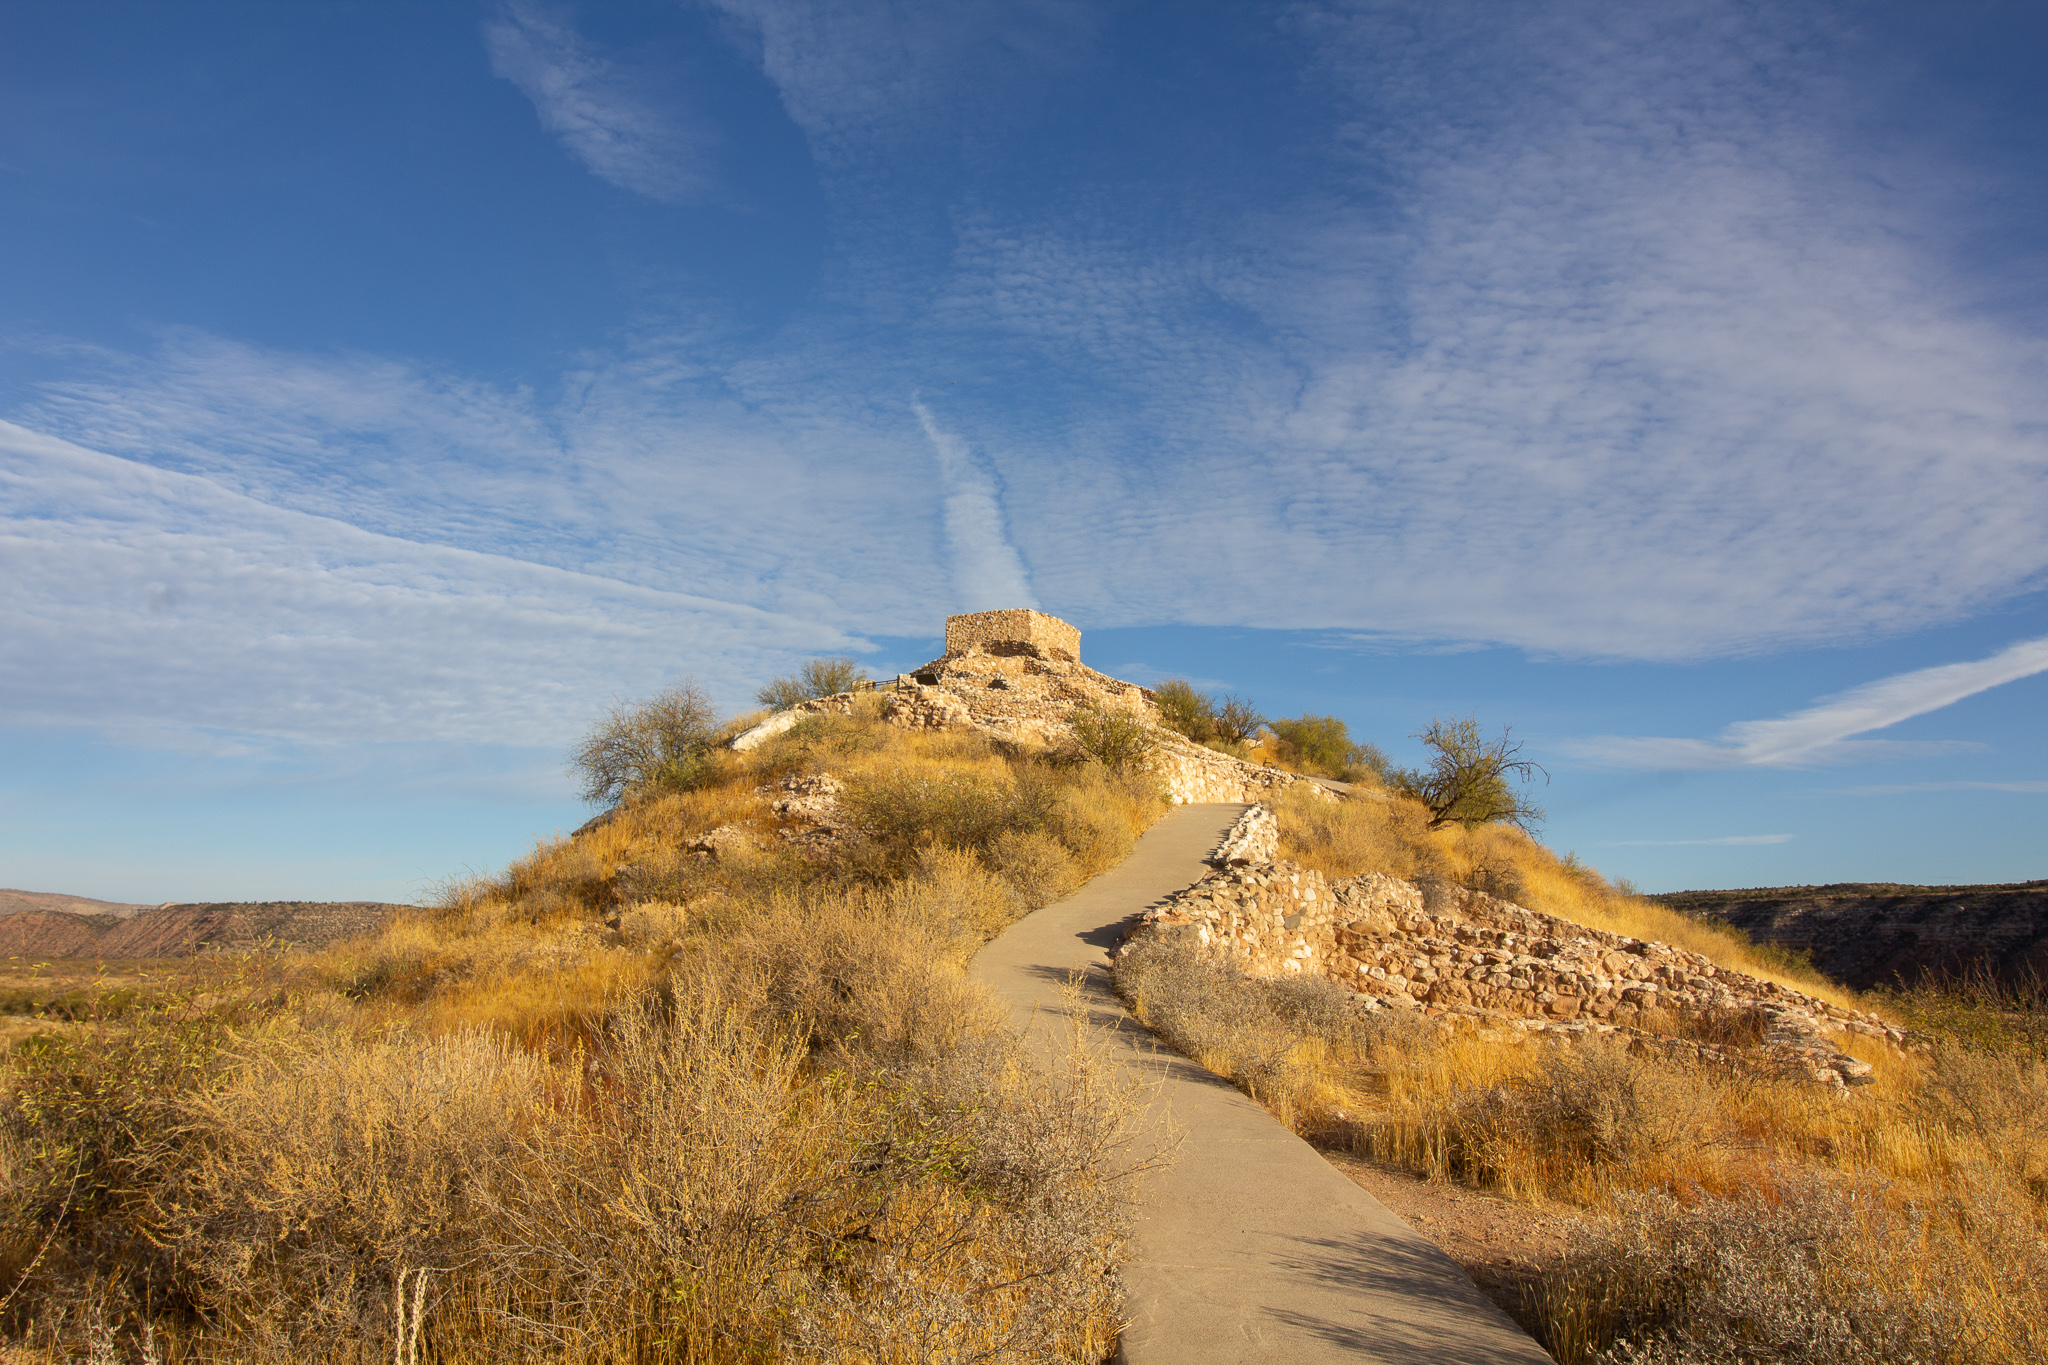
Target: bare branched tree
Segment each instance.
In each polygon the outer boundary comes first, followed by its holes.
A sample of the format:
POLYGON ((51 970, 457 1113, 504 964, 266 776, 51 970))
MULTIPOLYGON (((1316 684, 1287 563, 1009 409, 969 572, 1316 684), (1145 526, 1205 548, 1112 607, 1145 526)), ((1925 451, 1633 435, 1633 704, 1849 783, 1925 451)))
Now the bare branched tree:
POLYGON ((630 790, 661 785, 685 787, 702 767, 719 719, 715 705, 697 682, 687 679, 642 702, 614 704, 578 745, 571 758, 570 771, 582 781, 582 798, 593 803, 614 804, 630 790))

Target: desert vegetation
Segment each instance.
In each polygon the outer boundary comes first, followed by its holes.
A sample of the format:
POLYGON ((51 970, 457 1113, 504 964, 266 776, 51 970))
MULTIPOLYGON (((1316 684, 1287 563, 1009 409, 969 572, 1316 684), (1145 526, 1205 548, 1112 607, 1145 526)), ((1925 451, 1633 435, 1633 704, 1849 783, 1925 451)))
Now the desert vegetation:
POLYGON ((1129 1104, 1080 1038, 1058 1066, 1026 1065, 1001 1016, 961 973, 967 954, 1010 921, 1119 859, 1163 806, 1147 778, 1082 751, 1050 755, 1000 748, 976 736, 911 734, 865 714, 816 716, 745 755, 728 750, 703 695, 687 686, 606 715, 576 756, 588 793, 618 804, 575 836, 545 841, 502 873, 459 881, 378 935, 304 957, 212 960, 102 1003, 64 995, 65 1017, 16 1048, 0 1096, 0 1328, 21 1360, 575 1362, 1101 1360, 1117 1331, 1114 1280, 1131 1172, 1148 1158, 1126 1140, 1129 1104), (841 813, 823 835, 775 810, 777 794, 830 773, 841 813))
MULTIPOLYGON (((1317 1142, 1544 1205, 1578 1207, 1594 1221, 1581 1246, 1507 1306, 1564 1362, 2021 1362, 2048 1358, 2048 1057, 2039 994, 1955 981, 1886 1002, 1892 1014, 1927 1031, 1914 1052, 1867 1040, 1853 1046, 1875 1069, 1875 1083, 1845 1092, 1760 1068, 1705 1066, 1613 1041, 1542 1042, 1513 1030, 1454 1026, 1401 1010, 1364 1011, 1336 984, 1309 978, 1253 979, 1199 953, 1186 938, 1159 937, 1119 961, 1119 988, 1149 1024, 1317 1142)), ((1385 801, 1281 797, 1282 856, 1338 878, 1367 872, 1455 882, 1595 927, 1700 951, 1720 964, 1844 1002, 1850 995, 1796 962, 1616 888, 1575 859, 1558 859, 1514 824, 1438 820, 1430 805, 1395 790, 1385 801)))
POLYGON ((1347 723, 1337 716, 1308 713, 1292 718, 1266 718, 1247 700, 1236 695, 1202 692, 1185 679, 1171 678, 1154 688, 1154 702, 1163 723, 1188 739, 1237 757, 1312 776, 1379 783, 1387 782, 1395 771, 1384 751, 1376 745, 1352 739, 1347 723))

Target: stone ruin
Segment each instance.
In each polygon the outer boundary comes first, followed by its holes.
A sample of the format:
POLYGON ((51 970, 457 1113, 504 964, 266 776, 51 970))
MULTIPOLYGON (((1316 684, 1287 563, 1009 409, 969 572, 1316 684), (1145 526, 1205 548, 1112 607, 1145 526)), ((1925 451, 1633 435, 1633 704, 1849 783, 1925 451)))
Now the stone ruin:
POLYGON ((1000 656, 1024 655, 1076 664, 1080 657, 1080 632, 1076 627, 1055 617, 1029 609, 1008 609, 949 616, 945 624, 946 658, 978 653, 1000 656))
MULTIPOLYGON (((1286 786, 1317 784, 1293 774, 1251 763, 1191 742, 1161 723, 1149 690, 1098 672, 1080 662, 1080 631, 1068 622, 1031 609, 1009 609, 949 616, 945 624, 945 653, 914 671, 864 690, 879 693, 883 717, 912 730, 978 730, 1005 741, 1035 747, 1061 744, 1072 736, 1072 715, 1082 707, 1125 711, 1153 729, 1156 745, 1149 764, 1175 802, 1255 802, 1286 786)), ((809 714, 852 711, 863 694, 854 692, 810 701, 769 717, 732 741, 735 748, 746 750, 791 728, 809 714)))
POLYGON ((1551 1036, 1618 1034, 1647 1050, 1707 1062, 1759 1064, 1835 1086, 1866 1083, 1873 1069, 1837 1046, 1852 1033, 1906 1046, 1909 1035, 1879 1018, 1717 965, 1697 953, 1605 932, 1454 885, 1409 882, 1373 873, 1332 883, 1318 872, 1279 859, 1277 826, 1270 813, 1256 806, 1240 819, 1210 859, 1214 871, 1146 912, 1126 941, 1126 948, 1157 934, 1191 934, 1200 948, 1255 976, 1318 974, 1353 992, 1364 1009, 1406 1009, 1430 1017, 1551 1036))

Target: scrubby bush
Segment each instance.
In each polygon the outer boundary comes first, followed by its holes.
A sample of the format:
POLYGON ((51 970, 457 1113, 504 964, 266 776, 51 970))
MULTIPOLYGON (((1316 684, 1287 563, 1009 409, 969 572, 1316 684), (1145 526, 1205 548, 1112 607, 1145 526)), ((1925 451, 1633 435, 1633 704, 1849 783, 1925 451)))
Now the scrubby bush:
POLYGON ((1733 1197, 1680 1198, 1657 1189, 1620 1195, 1612 1220, 1537 1288, 1532 1316, 1554 1354, 1567 1365, 1946 1365, 1952 1362, 2024 1362, 2048 1358, 2048 1257, 2023 1212, 1961 1207, 1943 1199, 1930 1205, 1903 1204, 1879 1182, 1806 1177, 1762 1183, 1733 1197))
POLYGON ((1154 691, 1154 703, 1167 726, 1197 743, 1219 745, 1226 748, 1248 744, 1266 722, 1249 702, 1233 694, 1216 694, 1199 691, 1187 680, 1175 678, 1164 681, 1154 691))
POLYGON ((708 753, 718 726, 718 712, 706 692, 690 679, 638 703, 615 703, 577 746, 571 758, 571 773, 581 780, 583 799, 594 803, 613 804, 630 791, 687 790, 705 771, 708 753))
POLYGON ((1075 708, 1070 718, 1073 734, 1082 755, 1118 773, 1136 771, 1157 745, 1152 734, 1138 717, 1124 710, 1091 704, 1075 708))
POLYGON ((850 656, 816 657, 802 665, 796 674, 776 677, 757 691, 756 700, 761 706, 782 710, 805 701, 849 692, 868 680, 865 670, 850 656))
POLYGON ((1244 745, 1249 743, 1265 723, 1264 719, 1248 701, 1233 694, 1226 694, 1214 700, 1211 722, 1215 739, 1230 745, 1244 745))
POLYGON ((1154 703, 1164 724, 1197 743, 1204 743, 1216 737, 1216 703, 1212 697, 1196 689, 1185 679, 1173 678, 1161 682, 1154 691, 1154 703))
POLYGON ((1527 830, 1544 818, 1544 810, 1528 801, 1512 783, 1529 781, 1535 773, 1549 774, 1539 764, 1518 757, 1524 745, 1512 739, 1511 727, 1504 727, 1499 737, 1487 740, 1474 716, 1447 722, 1438 717, 1416 735, 1432 752, 1427 769, 1394 772, 1392 785, 1428 808, 1432 829, 1454 822, 1469 827, 1490 823, 1508 823, 1527 830))

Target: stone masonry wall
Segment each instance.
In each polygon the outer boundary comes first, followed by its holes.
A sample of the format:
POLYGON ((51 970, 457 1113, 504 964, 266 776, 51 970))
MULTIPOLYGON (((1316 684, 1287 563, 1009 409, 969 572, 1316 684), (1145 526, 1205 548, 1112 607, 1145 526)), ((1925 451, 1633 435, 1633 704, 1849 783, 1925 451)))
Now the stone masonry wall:
POLYGON ((1080 632, 1076 627, 1055 617, 1029 609, 1010 609, 949 616, 946 621, 945 646, 948 656, 972 653, 1005 654, 1030 654, 1066 662, 1080 661, 1080 632))
POLYGON ((1715 1057, 1750 1046, 1780 1063, 1834 1084, 1867 1080, 1871 1068, 1833 1045, 1848 1033, 1906 1039, 1880 1020, 1717 965, 1702 956, 1657 943, 1624 938, 1457 887, 1429 888, 1372 873, 1331 884, 1317 872, 1281 860, 1225 866, 1148 912, 1132 936, 1182 931, 1256 976, 1307 972, 1325 976, 1361 996, 1368 1008, 1396 1007, 1507 1024, 1530 1031, 1670 1033, 1675 1021, 1697 1054, 1715 1057))

